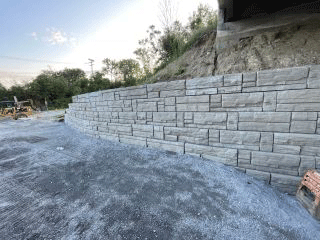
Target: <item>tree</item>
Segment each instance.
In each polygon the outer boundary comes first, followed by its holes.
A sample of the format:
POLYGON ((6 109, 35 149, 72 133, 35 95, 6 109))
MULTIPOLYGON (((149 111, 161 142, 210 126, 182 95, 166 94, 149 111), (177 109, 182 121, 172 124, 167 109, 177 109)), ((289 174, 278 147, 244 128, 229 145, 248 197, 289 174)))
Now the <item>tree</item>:
POLYGON ((217 12, 214 11, 208 4, 204 5, 200 3, 197 9, 197 11, 194 11, 192 16, 190 17, 189 18, 189 25, 188 27, 190 28, 191 32, 195 31, 201 28, 206 27, 210 25, 215 25, 217 22, 217 12))
POLYGON ((6 97, 8 96, 8 92, 6 88, 0 83, 0 101, 1 101, 6 97))
POLYGON ((165 31, 169 31, 169 33, 172 29, 172 26, 175 20, 176 22, 178 18, 177 16, 178 14, 178 9, 177 5, 174 0, 162 0, 159 2, 159 6, 160 14, 158 17, 160 21, 164 30, 165 31))
POLYGON ((82 80, 82 79, 86 78, 86 74, 85 73, 82 69, 76 68, 70 69, 66 68, 63 70, 52 74, 58 76, 62 76, 67 82, 68 87, 70 87, 78 81, 82 80))
POLYGON ((112 60, 108 58, 107 58, 102 61, 105 65, 102 69, 102 71, 106 74, 110 76, 111 82, 113 78, 114 79, 115 79, 118 73, 118 63, 114 60, 112 60))
POLYGON ((135 84, 135 81, 139 76, 141 72, 140 66, 139 62, 133 59, 124 59, 120 61, 119 60, 118 66, 119 64, 119 69, 122 75, 123 75, 123 79, 126 85, 130 86, 135 84))

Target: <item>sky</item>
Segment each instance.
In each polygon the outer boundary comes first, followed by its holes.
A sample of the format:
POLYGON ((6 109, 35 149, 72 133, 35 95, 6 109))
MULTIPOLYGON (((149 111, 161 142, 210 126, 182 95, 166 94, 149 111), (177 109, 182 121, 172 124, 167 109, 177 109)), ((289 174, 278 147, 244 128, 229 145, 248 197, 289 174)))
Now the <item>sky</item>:
MULTIPOLYGON (((7 88, 14 84, 22 84, 33 79, 44 70, 61 70, 65 68, 80 68, 90 73, 89 58, 94 60, 94 70, 101 70, 103 59, 108 58, 118 60, 128 58, 135 58, 134 52, 139 46, 137 42, 147 36, 147 30, 150 25, 154 25, 161 30, 159 5, 162 0, 56 0, 5 0, 1 2, 0 15, 0 83, 7 88)), ((188 18, 200 3, 208 4, 214 9, 218 9, 216 0, 172 0, 177 10, 177 17, 183 24, 187 23, 188 18)))

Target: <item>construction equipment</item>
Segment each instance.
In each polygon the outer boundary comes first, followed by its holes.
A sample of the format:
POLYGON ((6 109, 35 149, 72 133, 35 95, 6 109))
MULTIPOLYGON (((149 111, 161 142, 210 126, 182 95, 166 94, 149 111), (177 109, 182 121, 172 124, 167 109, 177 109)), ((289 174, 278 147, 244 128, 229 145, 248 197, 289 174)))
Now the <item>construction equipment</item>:
POLYGON ((29 100, 27 101, 21 101, 19 102, 15 95, 14 97, 14 101, 4 101, 0 102, 0 116, 4 117, 9 116, 16 120, 19 118, 27 117, 31 115, 32 115, 33 102, 29 100))
POLYGON ((314 170, 308 170, 303 177, 299 187, 296 195, 298 199, 301 203, 308 211, 312 216, 319 220, 320 220, 320 173, 314 170))

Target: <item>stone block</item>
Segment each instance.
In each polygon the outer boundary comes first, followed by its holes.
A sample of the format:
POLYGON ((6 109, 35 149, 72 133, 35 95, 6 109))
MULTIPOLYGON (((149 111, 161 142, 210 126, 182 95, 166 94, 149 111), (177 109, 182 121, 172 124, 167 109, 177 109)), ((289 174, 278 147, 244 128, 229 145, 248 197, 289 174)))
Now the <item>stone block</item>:
POLYGON ((247 150, 238 150, 238 158, 245 159, 250 161, 251 159, 251 151, 247 150))
POLYGON ((200 96, 194 96, 178 97, 176 99, 176 103, 178 104, 182 104, 199 103, 209 103, 209 95, 204 95, 200 96))
POLYGON ((201 138, 205 138, 208 139, 208 129, 187 128, 171 127, 165 127, 164 129, 165 135, 166 135, 185 136, 201 138))
POLYGON ((210 98, 210 103, 222 103, 222 95, 211 95, 210 98))
POLYGON ((292 123, 291 121, 290 132, 295 133, 315 133, 316 131, 316 121, 293 121, 292 123))
POLYGON ((161 98, 172 97, 185 96, 185 90, 170 90, 168 91, 160 91, 160 96, 161 98))
POLYGON ((272 173, 271 176, 271 180, 270 184, 275 186, 279 188, 279 189, 283 191, 291 194, 295 194, 297 190, 298 185, 301 179, 301 177, 293 176, 289 176, 280 174, 272 173))
POLYGON ((244 82, 242 85, 243 88, 254 87, 256 86, 256 82, 244 82))
POLYGON ((315 169, 316 167, 316 161, 315 157, 309 156, 301 156, 301 162, 299 168, 299 176, 304 176, 305 172, 310 169, 315 169))
POLYGON ((240 112, 239 115, 239 122, 254 122, 261 123, 259 122, 270 123, 290 123, 291 113, 283 112, 240 112))
POLYGON ((156 139, 163 140, 164 138, 164 132, 160 132, 154 131, 154 138, 156 139))
MULTIPOLYGON (((166 111, 165 106, 161 104, 162 105, 158 104, 158 109, 156 109, 160 112, 162 112, 166 111)), ((172 107, 174 106, 170 106, 168 107, 172 107)), ((170 110, 172 109, 168 109, 166 110, 170 110)))
POLYGON ((193 120, 193 112, 185 112, 184 115, 184 119, 193 120))
POLYGON ((156 122, 161 123, 172 122, 176 123, 177 119, 177 115, 176 112, 153 112, 153 121, 156 122))
POLYGON ((241 73, 239 74, 230 74, 224 75, 224 87, 233 86, 241 86, 242 82, 242 75, 241 73))
POLYGON ((276 101, 277 93, 275 92, 266 92, 264 93, 263 110, 265 112, 275 112, 276 110, 276 101))
POLYGON ((227 129, 230 130, 237 130, 238 124, 238 113, 234 112, 230 113, 229 111, 227 119, 227 129))
POLYGON ((219 130, 209 129, 209 142, 212 143, 219 143, 220 141, 220 132, 219 130))
POLYGON ((298 168, 300 163, 300 156, 295 155, 283 154, 264 152, 258 152, 254 151, 256 152, 252 152, 252 157, 251 164, 261 166, 286 169, 294 170, 298 168))
POLYGON ((298 103, 294 104, 277 104, 277 108, 276 111, 281 112, 292 112, 297 111, 295 112, 308 111, 320 111, 320 104, 318 103, 298 103))
POLYGON ((168 141, 173 141, 177 142, 178 141, 178 137, 177 136, 169 135, 163 135, 165 136, 165 140, 168 141))
POLYGON ((280 145, 286 145, 305 146, 312 146, 319 147, 320 145, 320 137, 319 135, 311 134, 305 134, 287 133, 274 133, 274 143, 280 145))
POLYGON ((290 123, 273 123, 255 122, 239 122, 238 124, 238 128, 239 130, 250 131, 254 131, 273 132, 284 132, 282 133, 289 132, 290 123))
POLYGON ((320 100, 320 89, 303 89, 305 90, 287 91, 283 91, 278 93, 277 99, 277 103, 280 104, 286 104, 305 103, 309 103, 307 104, 313 103, 317 103, 319 106, 320 100))
POLYGON ((219 87, 218 90, 218 94, 222 94, 235 93, 240 93, 242 88, 241 86, 231 86, 229 87, 219 87))
POLYGON ((184 112, 177 112, 177 127, 184 127, 184 112))
POLYGON ((119 112, 119 119, 127 119, 136 120, 137 118, 137 113, 135 112, 119 112))
POLYGON ((298 67, 294 68, 280 69, 267 70, 261 71, 257 73, 257 86, 278 85, 282 85, 297 84, 306 83, 306 82, 308 75, 309 70, 308 67, 298 67))
POLYGON ((207 127, 211 128, 216 129, 226 129, 227 115, 227 113, 223 113, 207 112, 202 112, 196 113, 195 111, 194 116, 194 122, 195 124, 204 125, 210 125, 207 127))
POLYGON ((160 97, 160 93, 158 92, 148 92, 148 99, 155 98, 159 98, 160 97))
POLYGON ((273 147, 273 152, 278 153, 288 154, 299 155, 300 153, 300 148, 301 150, 300 146, 283 145, 278 145, 274 144, 273 147))
POLYGON ((184 153, 184 143, 180 142, 173 142, 161 140, 151 139, 147 139, 147 146, 153 148, 161 149, 169 151, 171 151, 179 153, 184 153))
POLYGON ((304 89, 306 88, 306 84, 304 83, 305 84, 300 84, 282 85, 264 86, 254 87, 250 87, 244 88, 243 87, 242 92, 250 93, 248 92, 260 92, 277 91, 291 90, 300 89, 304 89))
MULTIPOLYGON (((164 109, 165 112, 175 112, 176 111, 176 107, 174 106, 165 106, 164 109)), ((160 111, 160 108, 157 109, 160 111)))
POLYGON ((318 157, 316 157, 316 169, 320 169, 320 158, 318 157))
POLYGON ((263 93, 241 93, 239 94, 232 94, 222 95, 222 107, 225 108, 233 108, 252 107, 257 107, 262 106, 263 98, 263 93))
POLYGON ((257 73, 255 72, 249 72, 247 73, 243 73, 243 82, 255 82, 257 79, 257 73))
POLYGON ((177 104, 176 107, 176 111, 179 112, 191 112, 189 111, 198 112, 208 112, 209 110, 209 103, 192 103, 190 104, 177 104))
POLYGON ((169 97, 164 99, 166 107, 167 106, 175 106, 176 102, 176 98, 174 97, 169 97))
POLYGON ((157 112, 157 102, 146 102, 142 103, 137 103, 137 111, 140 112, 157 112))
POLYGON ((161 82, 153 84, 149 84, 147 85, 147 89, 148 93, 151 92, 159 91, 176 90, 181 90, 185 89, 185 80, 174 80, 176 81, 161 82))
POLYGON ((273 148, 272 145, 273 147, 273 133, 263 132, 261 132, 260 147, 260 151, 268 152, 272 152, 273 148))
POLYGON ((153 129, 153 125, 143 125, 133 124, 132 127, 133 131, 144 132, 149 132, 153 133, 154 127, 153 129))
POLYGON ((112 133, 120 133, 128 135, 132 135, 132 129, 131 124, 120 124, 114 123, 110 123, 108 124, 109 132, 112 133))
POLYGON ((305 145, 307 146, 301 146, 301 155, 314 156, 320 156, 320 149, 319 147, 309 146, 305 145))
POLYGON ((196 89, 186 90, 186 95, 189 96, 196 96, 203 95, 216 94, 218 93, 218 89, 216 88, 209 88, 207 89, 196 89))
POLYGON ((225 144, 223 143, 230 144, 249 145, 259 145, 260 143, 260 132, 256 132, 238 131, 220 130, 220 143, 225 144))
POLYGON ((209 142, 209 145, 215 147, 227 148, 234 149, 248 150, 259 151, 259 145, 249 145, 235 144, 219 143, 209 142))
POLYGON ((126 88, 126 90, 120 91, 119 92, 120 97, 125 97, 127 99, 132 99, 147 98, 147 90, 145 86, 141 86, 143 87, 136 87, 136 89, 130 89, 126 88), (138 96, 140 97, 135 97, 138 96))
POLYGON ((136 137, 134 135, 134 137, 122 135, 119 135, 119 139, 120 143, 130 144, 137 145, 145 147, 147 146, 146 142, 146 138, 136 137))
POLYGON ((271 173, 267 172, 259 171, 250 169, 246 169, 246 173, 250 176, 257 178, 257 179, 265 181, 266 183, 270 183, 271 175, 271 173))
POLYGON ((194 89, 201 89, 206 88, 204 89, 212 88, 216 88, 222 86, 223 86, 223 76, 211 76, 209 77, 197 78, 189 80, 186 81, 186 88, 187 90, 194 89))
POLYGON ((318 65, 314 65, 316 66, 311 66, 310 69, 309 76, 307 82, 307 87, 310 88, 320 88, 320 66, 318 65))
POLYGON ((292 115, 292 120, 295 121, 316 121, 317 119, 317 113, 315 112, 293 112, 292 115))

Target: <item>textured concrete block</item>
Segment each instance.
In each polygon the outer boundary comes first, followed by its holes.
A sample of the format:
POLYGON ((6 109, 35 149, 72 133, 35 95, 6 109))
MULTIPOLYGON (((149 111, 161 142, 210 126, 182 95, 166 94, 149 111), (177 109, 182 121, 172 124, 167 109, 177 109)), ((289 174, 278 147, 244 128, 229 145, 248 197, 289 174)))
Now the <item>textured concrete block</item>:
POLYGON ((315 157, 307 156, 301 156, 301 162, 299 168, 299 176, 303 176, 307 170, 311 169, 315 169, 316 167, 316 161, 315 157))
POLYGON ((131 124, 121 124, 113 123, 109 123, 108 126, 110 133, 123 133, 121 134, 125 133, 127 135, 132 135, 132 129, 131 124))
POLYGON ((260 143, 260 132, 254 132, 238 131, 220 130, 220 141, 223 145, 224 143, 231 144, 250 145, 259 145, 260 143))
POLYGON ((153 129, 153 125, 143 125, 133 124, 132 127, 133 131, 144 132, 149 132, 153 133, 154 127, 153 129))
POLYGON ((128 144, 132 144, 141 146, 145 147, 147 146, 146 142, 146 138, 136 137, 127 136, 123 135, 119 135, 119 141, 122 143, 128 144))
POLYGON ((176 122, 177 119, 176 112, 153 112, 153 121, 156 122, 162 123, 171 122, 176 122))
POLYGON ((209 103, 192 103, 190 104, 177 104, 176 107, 176 111, 179 112, 188 112, 192 111, 197 112, 208 112, 209 110, 209 103))
POLYGON ((278 153, 288 154, 299 155, 300 153, 300 148, 301 150, 300 146, 283 145, 278 145, 274 144, 273 147, 273 152, 278 153))
POLYGON ((223 76, 212 76, 208 77, 202 78, 197 78, 189 80, 186 81, 186 88, 187 90, 194 89, 201 89, 206 88, 204 89, 211 88, 215 88, 219 87, 223 85, 223 76))
POLYGON ((276 111, 281 112, 291 112, 312 111, 320 111, 320 104, 318 103, 297 103, 293 104, 277 104, 277 108, 276 111))
POLYGON ((157 102, 146 102, 142 103, 137 103, 137 111, 140 112, 157 112, 157 102))
POLYGON ((305 145, 307 146, 301 146, 301 155, 314 156, 320 156, 320 148, 318 147, 313 146, 309 146, 305 145))
POLYGON ((238 124, 238 128, 239 130, 250 131, 254 131, 273 132, 281 132, 286 133, 284 132, 289 132, 289 128, 290 124, 288 123, 272 123, 254 122, 239 122, 238 124))
MULTIPOLYGON (((176 106, 165 106, 164 109, 165 112, 175 112, 176 110, 176 106)), ((158 107, 158 111, 160 112, 161 110, 162 109, 158 107)))
POLYGON ((119 92, 120 97, 126 97, 127 99, 131 99, 135 97, 133 96, 144 96, 142 97, 147 98, 147 90, 145 86, 140 87, 139 85, 139 87, 135 87, 135 89, 130 89, 126 88, 126 90, 120 91, 119 92))
POLYGON ((227 113, 223 113, 207 112, 201 112, 197 113, 194 113, 194 123, 197 124, 220 126, 226 127, 227 115, 227 113))
POLYGON ((208 129, 204 129, 188 128, 170 127, 165 127, 164 130, 165 135, 166 135, 185 136, 201 138, 205 138, 208 139, 208 129))
POLYGON ((243 82, 255 82, 257 79, 257 73, 255 72, 250 72, 248 73, 243 73, 243 82))
POLYGON ((194 96, 178 97, 176 98, 176 102, 177 104, 181 104, 198 103, 209 103, 209 95, 204 95, 200 96, 194 96))
POLYGON ((185 90, 170 90, 168 91, 160 91, 160 96, 161 98, 172 97, 185 96, 185 90))
POLYGON ((178 136, 168 135, 163 135, 165 136, 165 140, 168 141, 172 141, 177 142, 178 140, 178 136))
POLYGON ((241 86, 230 86, 228 87, 219 87, 218 90, 218 94, 222 94, 235 93, 240 93, 242 88, 241 86))
POLYGON ((290 132, 295 133, 315 133, 316 129, 316 121, 294 121, 292 122, 291 123, 290 132))
POLYGON ((267 183, 269 183, 271 178, 271 173, 267 172, 259 171, 256 170, 246 169, 246 173, 251 176, 257 178, 257 179, 265 181, 267 183))
POLYGON ((155 98, 159 98, 160 96, 160 92, 148 92, 148 99, 155 98))
POLYGON ((271 176, 271 180, 270 184, 275 186, 279 188, 281 190, 287 192, 291 194, 295 194, 297 190, 298 185, 301 179, 301 177, 289 176, 280 174, 272 173, 271 176))
POLYGON ((120 118, 127 119, 136 120, 137 118, 137 113, 135 112, 119 112, 119 118, 122 119, 120 118))
POLYGON ((276 123, 290 123, 291 113, 284 112, 286 113, 280 112, 240 112, 239 115, 239 122, 253 122, 276 123))
POLYGON ((307 82, 307 87, 310 88, 320 88, 320 66, 318 65, 314 66, 311 66, 310 69, 309 76, 307 82))
POLYGON ((304 89, 306 88, 306 84, 304 83, 305 84, 300 84, 282 85, 265 86, 255 87, 250 87, 244 88, 243 87, 242 92, 250 93, 248 92, 260 92, 277 91, 291 90, 300 89, 304 89))
POLYGON ((218 93, 218 89, 216 88, 209 88, 207 89, 196 89, 186 90, 186 95, 189 96, 208 95, 211 94, 216 94, 218 93))
POLYGON ((164 99, 165 106, 175 106, 176 102, 176 98, 174 97, 169 97, 164 99))
POLYGON ((260 151, 268 152, 272 152, 273 148, 272 145, 273 147, 273 133, 262 132, 261 134, 260 143, 260 151))
POLYGON ((315 112, 293 112, 292 115, 292 120, 295 121, 316 121, 317 119, 317 113, 315 112))
POLYGON ((265 152, 258 152, 254 151, 256 152, 252 152, 252 157, 251 164, 269 167, 278 168, 289 169, 294 170, 298 168, 300 163, 300 156, 284 154, 273 153, 265 152))
POLYGON ((177 112, 177 127, 184 127, 184 112, 177 112))
POLYGON ((297 84, 306 83, 307 78, 309 70, 308 67, 299 67, 295 68, 279 69, 261 71, 257 73, 257 86, 276 85, 280 85, 297 84))
POLYGON ((153 84, 148 84, 147 87, 147 91, 150 92, 160 91, 175 90, 180 90, 185 89, 185 80, 174 80, 176 81, 162 82, 161 82, 153 84))
POLYGON ((312 146, 319 147, 320 145, 320 137, 319 135, 307 134, 286 133, 274 133, 274 143, 280 145, 286 145, 305 146, 312 146))
POLYGON ((266 112, 275 112, 276 110, 276 101, 277 93, 275 92, 265 92, 264 94, 263 111, 266 112))
POLYGON ((153 148, 163 149, 164 150, 171 151, 179 153, 184 153, 184 143, 180 142, 173 142, 161 140, 151 139, 147 139, 147 146, 153 148))
POLYGON ((230 130, 237 130, 238 126, 238 113, 234 112, 231 113, 231 112, 228 113, 227 122, 227 129, 230 130))
POLYGON ((238 158, 245 159, 250 161, 251 159, 251 151, 247 150, 238 150, 238 158))
POLYGON ((320 89, 303 89, 305 90, 285 91, 279 92, 277 98, 277 103, 280 104, 285 104, 304 103, 320 103, 320 89))
POLYGON ((219 130, 209 129, 209 142, 212 143, 219 143, 220 141, 220 132, 219 130))
POLYGON ((211 95, 210 98, 210 103, 222 103, 222 95, 211 95))
POLYGON ((256 86, 256 82, 244 82, 242 85, 243 88, 254 87, 256 86))
POLYGON ((227 108, 236 108, 258 106, 262 107, 263 97, 263 93, 242 93, 238 94, 232 94, 222 95, 222 107, 227 108))
POLYGON ((193 112, 185 112, 184 115, 184 119, 188 120, 192 120, 193 118, 193 112))
POLYGON ((224 85, 225 87, 232 86, 241 86, 242 82, 242 75, 241 73, 239 74, 230 74, 224 75, 224 85))

